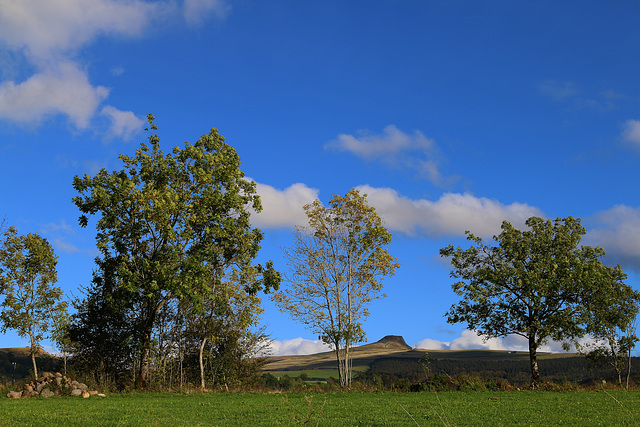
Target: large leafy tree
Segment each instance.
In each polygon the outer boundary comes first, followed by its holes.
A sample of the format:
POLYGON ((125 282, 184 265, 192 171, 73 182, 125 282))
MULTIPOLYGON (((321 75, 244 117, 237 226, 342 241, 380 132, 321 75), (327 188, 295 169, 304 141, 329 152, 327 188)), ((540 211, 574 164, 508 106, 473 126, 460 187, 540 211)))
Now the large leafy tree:
POLYGON ((168 154, 162 152, 153 116, 149 115, 148 144, 142 143, 135 156, 120 155, 124 168, 110 173, 103 169, 95 176, 74 177, 73 186, 81 195, 72 199, 82 213, 80 224, 87 227, 89 215, 97 215, 97 245, 103 260, 110 270, 104 274, 115 279, 118 287, 135 296, 138 306, 138 316, 141 332, 139 385, 148 387, 152 332, 159 312, 172 298, 189 300, 197 304, 209 291, 211 280, 221 280, 227 269, 234 266, 242 270, 251 268, 260 270, 259 280, 244 283, 246 289, 254 291, 263 287, 277 286, 280 278, 270 262, 263 266, 250 266, 257 254, 262 236, 260 231, 251 227, 249 220, 250 210, 261 211, 261 204, 253 183, 245 179, 237 153, 214 128, 194 144, 186 143, 184 148, 176 147, 168 154))
POLYGON ((349 354, 351 346, 365 340, 365 333, 361 323, 369 314, 367 307, 372 300, 382 297, 382 279, 393 274, 400 264, 389 253, 386 247, 391 242, 391 235, 382 224, 382 220, 366 200, 366 196, 353 189, 344 196, 334 195, 327 208, 318 200, 304 207, 309 221, 308 226, 297 228, 292 246, 284 251, 290 268, 289 286, 282 291, 274 294, 274 300, 281 310, 289 313, 292 318, 304 324, 334 349, 338 363, 341 386, 349 385, 351 364, 349 354))
MULTIPOLYGON (((611 267, 603 265, 600 259, 606 253, 602 248, 579 245, 586 231, 579 220, 571 217, 550 221, 532 216, 526 222, 528 230, 520 231, 506 221, 502 223, 502 232, 494 237, 495 245, 486 244, 479 238, 468 232, 468 240, 474 244, 468 249, 455 248, 451 245, 439 251, 442 256, 451 258, 452 278, 462 279, 451 286, 462 299, 445 314, 449 323, 463 322, 485 337, 502 337, 512 333, 528 339, 532 382, 535 389, 541 381, 536 355, 539 347, 550 339, 567 342, 582 336, 589 332, 594 316, 604 312, 607 306, 624 310, 632 305, 620 303, 621 299, 637 297, 623 281, 626 277, 619 266, 611 267)), ((615 315, 608 318, 615 322, 615 315)))
POLYGON ((58 287, 53 286, 57 281, 57 257, 48 241, 37 234, 18 235, 17 230, 11 226, 4 234, 4 238, 0 250, 0 295, 4 297, 0 306, 0 330, 4 333, 8 329, 15 329, 21 338, 29 337, 34 376, 38 377, 36 358, 41 342, 46 336, 56 317, 66 310, 67 303, 61 300, 62 290, 58 287))

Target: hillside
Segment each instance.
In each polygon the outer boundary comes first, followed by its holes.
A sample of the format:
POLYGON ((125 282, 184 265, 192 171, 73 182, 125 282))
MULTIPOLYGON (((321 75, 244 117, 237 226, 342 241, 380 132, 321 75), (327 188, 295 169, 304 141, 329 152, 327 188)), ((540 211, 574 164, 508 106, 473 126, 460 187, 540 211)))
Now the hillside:
MULTIPOLYGON (((428 352, 431 372, 436 374, 479 373, 487 377, 502 378, 517 382, 527 382, 529 377, 529 352, 485 350, 435 350, 411 349, 401 336, 387 336, 376 342, 353 348, 351 352, 354 371, 367 376, 390 376, 398 378, 417 378, 424 375, 424 368, 419 360, 428 352)), ((292 377, 305 373, 310 377, 317 378, 337 377, 337 366, 334 352, 323 352, 318 354, 294 356, 270 356, 262 371, 278 376, 286 374, 292 377)), ((612 378, 609 369, 593 369, 582 356, 576 354, 560 353, 537 353, 541 372, 545 380, 561 381, 565 380, 580 381, 592 378, 612 378)), ((640 375, 639 358, 633 358, 633 371, 640 375)))
MULTIPOLYGON (((22 379, 30 376, 32 369, 32 362, 29 347, 20 348, 0 348, 0 382, 5 382, 22 379)), ((36 361, 39 371, 53 371, 58 370, 61 364, 60 359, 52 355, 41 349, 36 357, 36 361)))

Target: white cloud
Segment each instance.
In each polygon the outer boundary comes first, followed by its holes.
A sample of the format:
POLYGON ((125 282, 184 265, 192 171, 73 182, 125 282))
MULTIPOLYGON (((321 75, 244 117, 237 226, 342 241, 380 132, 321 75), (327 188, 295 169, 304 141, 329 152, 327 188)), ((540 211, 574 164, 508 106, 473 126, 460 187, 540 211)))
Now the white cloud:
MULTIPOLYGON (((522 203, 503 204, 493 199, 479 198, 468 194, 446 193, 437 201, 422 199, 415 200, 402 196, 395 190, 388 188, 375 188, 364 184, 356 188, 367 195, 368 202, 375 207, 378 214, 382 217, 387 228, 411 236, 439 237, 445 235, 464 236, 466 229, 481 237, 490 237, 499 233, 502 221, 507 220, 517 227, 524 227, 525 220, 533 216, 544 216, 539 209, 522 203)), ((269 185, 257 183, 257 191, 261 198, 263 209, 261 213, 252 215, 252 222, 255 226, 263 228, 291 228, 297 225, 306 225, 307 221, 303 206, 319 198, 319 191, 300 183, 294 184, 281 191, 269 185)))
POLYGON ((106 106, 101 110, 101 114, 107 116, 111 122, 111 126, 108 134, 112 137, 118 137, 126 141, 132 138, 136 134, 142 130, 145 123, 145 121, 139 118, 131 111, 121 111, 111 106, 106 106))
POLYGON ((415 200, 399 195, 395 190, 388 188, 375 188, 365 185, 357 187, 361 192, 367 194, 369 203, 376 208, 377 213, 383 218, 387 227, 408 235, 425 235, 431 237, 436 237, 444 235, 464 235, 466 229, 481 237, 489 237, 499 233, 502 221, 507 220, 517 227, 523 227, 525 220, 532 216, 543 216, 542 212, 537 208, 521 203, 514 203, 506 205, 492 199, 476 197, 468 194, 446 193, 436 201, 421 199, 415 200))
POLYGON ((37 62, 74 50, 88 43, 101 34, 133 36, 140 35, 148 25, 159 9, 159 4, 137 0, 60 0, 56 1, 46 0, 5 0, 0 8, 0 39, 13 49, 24 50, 26 54, 37 62))
MULTIPOLYGON (((528 340, 520 335, 511 334, 503 338, 491 338, 486 341, 474 331, 464 330, 459 337, 449 342, 445 342, 431 339, 425 339, 418 342, 414 347, 418 349, 433 350, 460 350, 479 349, 490 350, 513 351, 528 351, 528 340)), ((550 341, 540 347, 538 351, 547 352, 566 352, 562 347, 562 342, 550 341)), ((590 338, 586 338, 579 340, 582 343, 590 340, 590 338)), ((575 352, 574 347, 570 351, 575 352)))
POLYGON ((626 268, 630 268, 636 271, 640 271, 640 208, 635 208, 623 205, 617 205, 605 211, 600 212, 588 219, 589 223, 594 225, 589 230, 585 238, 585 243, 599 246, 605 249, 608 259, 610 259, 626 268))
POLYGON ((389 125, 383 129, 383 135, 376 135, 362 132, 360 139, 348 134, 340 134, 335 141, 328 143, 327 147, 350 152, 358 156, 369 160, 377 158, 387 158, 401 152, 419 150, 419 151, 430 150, 435 146, 435 142, 427 138, 419 131, 415 131, 414 136, 409 136, 401 131, 394 125, 389 125))
POLYGON ((187 24, 194 26, 198 26, 202 25, 209 14, 214 14, 219 19, 223 19, 227 17, 231 10, 231 6, 227 4, 224 0, 184 0, 183 14, 187 24))
POLYGON ((311 203, 318 198, 318 190, 308 187, 304 184, 299 183, 294 184, 283 190, 279 190, 269 185, 257 183, 257 191, 260 196, 263 209, 260 213, 252 215, 252 225, 263 228, 286 228, 298 225, 302 226, 307 224, 307 218, 303 208, 304 205, 311 203))
POLYGON ((359 131, 357 137, 350 134, 339 134, 337 139, 326 144, 326 148, 349 152, 367 161, 379 161, 388 166, 416 170, 420 176, 430 180, 434 185, 444 186, 451 182, 452 178, 444 178, 441 173, 436 158, 438 150, 435 141, 428 138, 420 131, 414 131, 413 135, 409 135, 401 131, 394 125, 388 125, 383 130, 382 134, 378 135, 367 131, 359 131))
POLYGON ((17 122, 23 124, 40 122, 49 115, 62 114, 67 116, 79 130, 87 128, 98 106, 109 95, 109 90, 104 87, 91 85, 85 72, 79 69, 75 63, 65 61, 57 64, 52 68, 43 71, 34 75, 24 82, 17 84, 11 81, 6 81, 0 84, 0 118, 17 122))
POLYGON ((640 120, 627 120, 624 125, 623 136, 626 140, 634 144, 640 148, 640 120))
MULTIPOLYGON (((104 87, 90 85, 87 73, 78 65, 77 56, 81 48, 92 42, 98 37, 139 37, 153 25, 157 26, 174 16, 182 14, 189 25, 202 24, 212 13, 222 20, 231 10, 223 0, 170 0, 158 1, 128 0, 5 0, 0 3, 0 47, 5 47, 22 57, 35 71, 22 82, 7 80, 0 83, 0 119, 16 122, 20 124, 38 124, 46 117, 57 115, 67 116, 77 129, 86 129, 96 114, 99 104, 107 98, 109 91, 104 87)), ((134 114, 106 106, 101 112, 111 118, 111 135, 128 139, 140 124, 134 114)), ((120 75, 125 70, 121 67, 116 67, 111 69, 114 75, 120 75)), ((6 77, 20 74, 10 70, 2 72, 6 77)), ((0 61, 0 66, 9 67, 4 61, 0 61)))
POLYGON ((302 355, 315 354, 330 351, 331 347, 319 340, 311 340, 300 338, 296 338, 294 339, 281 341, 275 340, 271 341, 267 349, 270 355, 276 356, 297 355, 302 355))

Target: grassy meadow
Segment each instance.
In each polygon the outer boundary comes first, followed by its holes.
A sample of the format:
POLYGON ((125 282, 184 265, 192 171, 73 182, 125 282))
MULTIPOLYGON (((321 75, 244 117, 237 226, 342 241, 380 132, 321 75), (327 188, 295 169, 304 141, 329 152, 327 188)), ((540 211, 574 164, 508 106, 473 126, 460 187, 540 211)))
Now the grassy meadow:
POLYGON ((227 426, 293 425, 348 426, 388 426, 433 425, 454 426, 573 425, 580 426, 603 425, 637 425, 640 414, 640 392, 602 390, 591 392, 538 392, 524 391, 490 392, 399 393, 383 392, 289 393, 228 393, 184 394, 150 393, 116 394, 101 398, 84 399, 67 397, 43 399, 0 399, 0 425, 93 426, 99 425, 146 426, 187 425, 227 426))

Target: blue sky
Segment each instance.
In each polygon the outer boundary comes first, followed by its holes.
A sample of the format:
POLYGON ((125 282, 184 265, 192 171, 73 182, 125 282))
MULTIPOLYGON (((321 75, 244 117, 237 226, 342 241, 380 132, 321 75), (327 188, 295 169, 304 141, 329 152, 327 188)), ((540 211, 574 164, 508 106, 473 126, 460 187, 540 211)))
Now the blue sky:
MULTIPOLYGON (((51 241, 58 256, 59 284, 69 298, 90 281, 95 255, 95 229, 78 227, 79 212, 71 202, 73 176, 120 168, 118 153, 131 154, 146 137, 143 130, 147 113, 154 114, 164 150, 198 138, 215 126, 239 152, 246 175, 257 182, 265 210, 252 221, 266 233, 260 260, 273 259, 278 269, 286 271, 280 249, 289 245, 292 227, 304 221, 302 206, 318 197, 323 202, 356 186, 366 192, 394 237, 389 251, 402 263, 395 276, 385 281, 386 299, 373 303, 365 326, 370 342, 389 334, 402 335, 409 344, 432 348, 526 348, 526 344, 514 337, 484 343, 462 325, 448 325, 442 316, 455 301, 447 263, 439 258, 437 250, 449 244, 464 244, 465 229, 489 239, 505 219, 521 226, 528 216, 581 218, 589 231, 584 242, 606 248, 608 265, 620 263, 629 276, 628 283, 640 290, 640 197, 638 173, 640 162, 640 31, 637 25, 640 7, 637 2, 564 1, 325 1, 321 2, 232 0, 5 0, 0 6, 0 216, 24 234, 36 231, 51 241)), ((315 335, 280 313, 266 297, 263 319, 273 339, 275 353, 313 352, 320 348, 315 335)), ((0 347, 27 345, 16 334, 0 336, 0 347)))

